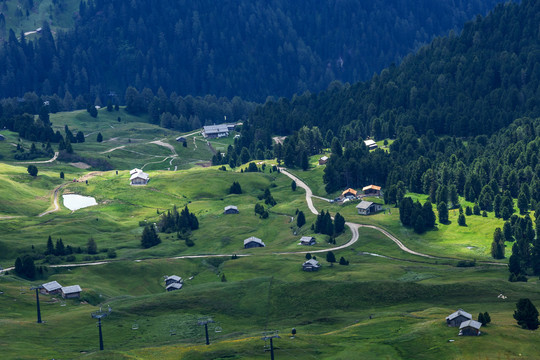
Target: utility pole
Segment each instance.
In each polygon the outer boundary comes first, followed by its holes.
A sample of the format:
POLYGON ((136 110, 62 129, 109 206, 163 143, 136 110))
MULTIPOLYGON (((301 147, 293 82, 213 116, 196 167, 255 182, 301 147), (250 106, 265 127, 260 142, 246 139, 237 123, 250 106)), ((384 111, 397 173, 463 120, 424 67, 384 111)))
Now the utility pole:
POLYGON ((42 284, 37 286, 35 286, 31 287, 31 290, 35 290, 36 292, 36 297, 37 315, 37 323, 42 323, 41 316, 39 300, 39 290, 43 288, 42 284))
POLYGON ((274 330, 276 331, 262 333, 264 334, 263 335, 262 340, 270 340, 270 344, 271 360, 274 360, 274 353, 273 342, 273 338, 280 338, 280 336, 278 334, 278 330, 274 330))
POLYGON ((215 321, 210 318, 202 318, 198 320, 198 325, 204 325, 205 329, 206 341, 206 345, 209 345, 209 340, 208 327, 208 323, 215 323, 215 321))
POLYGON ((107 312, 102 311, 101 307, 100 310, 92 313, 90 317, 98 319, 99 336, 99 340, 100 350, 104 350, 102 333, 101 318, 103 318, 109 315, 112 311, 112 310, 109 305, 107 312))

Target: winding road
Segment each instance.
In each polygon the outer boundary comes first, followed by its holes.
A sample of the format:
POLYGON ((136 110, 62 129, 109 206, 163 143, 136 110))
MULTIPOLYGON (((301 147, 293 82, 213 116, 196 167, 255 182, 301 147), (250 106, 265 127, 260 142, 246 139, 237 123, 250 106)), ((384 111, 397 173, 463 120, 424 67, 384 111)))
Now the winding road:
MULTIPOLYGON (((435 259, 446 259, 441 257, 437 257, 415 251, 408 248, 397 238, 384 229, 374 225, 368 225, 346 222, 345 224, 350 228, 352 235, 350 240, 345 244, 331 248, 314 250, 283 252, 274 252, 273 255, 283 255, 313 253, 321 253, 339 250, 349 247, 357 242, 359 238, 359 228, 370 228, 380 232, 394 242, 401 250, 410 254, 426 258, 435 259)), ((313 214, 318 215, 318 212, 313 203, 312 197, 320 198, 313 195, 309 186, 297 177, 283 168, 279 168, 280 172, 295 181, 297 185, 304 189, 306 194, 306 202, 309 209, 313 214)), ((170 259, 189 259, 200 258, 223 257, 228 257, 232 254, 201 254, 199 255, 185 255, 169 258, 170 259)), ((53 265, 49 266, 53 268, 91 266, 107 264, 112 261, 100 261, 99 262, 53 265)), ((55 209, 44 212, 37 216, 43 216, 59 209, 58 202, 58 193, 61 188, 67 185, 66 183, 56 187, 54 191, 54 203, 55 209)), ((483 264, 503 266, 507 266, 507 264, 484 261, 479 262, 483 264)), ((387 258, 383 255, 370 253, 363 253, 373 256, 387 258)), ((238 257, 254 256, 256 254, 237 254, 238 257)), ((0 269, 0 273, 12 270, 13 266, 5 269, 0 269)), ((144 261, 139 259, 133 261, 137 262, 144 261)), ((258 256, 269 255, 267 254, 261 254, 258 256)))
MULTIPOLYGON (((394 242, 402 250, 411 254, 428 258, 436 259, 436 257, 414 251, 408 248, 398 239, 387 231, 379 227, 372 225, 366 225, 348 222, 345 223, 350 228, 353 235, 350 241, 343 245, 342 246, 330 249, 325 249, 317 252, 323 252, 337 250, 347 247, 355 243, 358 239, 358 229, 361 227, 374 229, 380 232, 394 242)), ((313 204, 312 197, 314 197, 312 192, 308 185, 298 178, 283 168, 279 168, 281 172, 296 182, 296 184, 304 189, 306 193, 306 200, 308 207, 313 214, 318 215, 318 212, 313 204)))

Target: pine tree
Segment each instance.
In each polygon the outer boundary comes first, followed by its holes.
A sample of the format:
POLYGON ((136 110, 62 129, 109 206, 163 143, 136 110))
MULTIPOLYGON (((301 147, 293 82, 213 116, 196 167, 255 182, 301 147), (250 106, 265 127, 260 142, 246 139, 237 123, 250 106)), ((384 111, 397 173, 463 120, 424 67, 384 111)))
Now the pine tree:
POLYGON ((508 221, 507 220, 504 224, 503 228, 503 232, 505 240, 505 241, 512 242, 515 240, 513 236, 513 231, 511 223, 508 221))
POLYGON ((45 255, 50 255, 54 254, 54 247, 52 239, 50 235, 49 236, 47 242, 45 255))
POLYGON ((98 133, 96 141, 99 143, 101 143, 103 141, 103 137, 101 133, 98 133))
POLYGON ((465 215, 464 214, 460 214, 458 218, 458 225, 461 226, 467 226, 466 221, 465 215))
POLYGON ((339 212, 335 214, 334 221, 334 227, 335 233, 336 235, 341 233, 344 231, 345 227, 345 220, 343 216, 341 216, 339 212))
POLYGON ((303 226, 306 222, 304 213, 301 211, 299 211, 297 217, 297 225, 299 228, 303 226))
POLYGON ((445 202, 440 202, 437 207, 439 219, 439 223, 443 224, 447 224, 448 222, 448 210, 447 206, 445 202))
POLYGON ((433 211, 432 203, 428 200, 424 204, 422 208, 422 216, 424 221, 425 229, 430 229, 435 227, 436 219, 435 214, 433 211))
POLYGON ((95 240, 91 237, 87 242, 87 253, 90 254, 97 254, 98 252, 97 244, 96 244, 95 240))
POLYGON ((161 241, 159 237, 156 233, 153 225, 149 225, 151 226, 146 226, 144 227, 141 239, 141 244, 143 248, 149 248, 153 246, 157 245, 162 242, 161 241))
POLYGON ((61 238, 56 241, 55 251, 54 249, 54 254, 57 256, 61 256, 65 255, 65 248, 61 238))
POLYGON ((500 228, 496 228, 493 236, 493 240, 491 246, 491 254, 493 258, 498 259, 503 259, 504 257, 504 237, 500 228))
POLYGON ((296 181, 293 180, 291 184, 291 187, 292 191, 296 191, 297 186, 296 181))
POLYGON ((334 254, 332 251, 328 251, 326 255, 326 261, 329 262, 333 267, 333 263, 337 262, 334 254))
POLYGON ((484 312, 484 315, 483 313, 485 324, 483 325, 486 325, 490 323, 491 323, 491 318, 488 312, 484 312))
POLYGON ((533 303, 527 298, 521 298, 516 305, 516 309, 513 316, 517 322, 523 329, 536 330, 539 325, 538 317, 539 313, 533 303))
POLYGON ((14 269, 16 273, 20 276, 24 275, 23 274, 23 266, 22 261, 20 257, 17 257, 15 262, 14 269))
POLYGON ((481 323, 483 327, 484 326, 486 325, 486 324, 485 320, 484 315, 481 311, 478 315, 477 321, 481 323))
POLYGON ((422 234, 425 230, 425 224, 424 219, 420 213, 416 218, 415 222, 414 223, 414 231, 419 234, 422 234))
POLYGON ((520 211, 520 214, 523 215, 527 213, 528 209, 528 201, 526 196, 524 192, 520 192, 518 198, 517 205, 520 211))

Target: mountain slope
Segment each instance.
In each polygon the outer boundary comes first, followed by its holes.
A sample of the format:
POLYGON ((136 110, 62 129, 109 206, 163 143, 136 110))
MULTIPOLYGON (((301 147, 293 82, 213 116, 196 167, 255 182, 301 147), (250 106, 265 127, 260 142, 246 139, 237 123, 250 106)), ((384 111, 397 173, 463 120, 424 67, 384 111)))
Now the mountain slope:
POLYGON ((394 136, 400 127, 412 125, 420 135, 432 129, 435 134, 463 136, 489 134, 511 123, 514 119, 524 116, 540 116, 540 28, 540 3, 528 0, 518 4, 499 5, 488 17, 466 24, 461 35, 435 39, 430 45, 423 48, 417 54, 407 57, 399 67, 391 66, 369 81, 349 86, 336 86, 318 95, 306 94, 296 97, 290 102, 284 99, 270 103, 257 110, 252 123, 260 131, 262 140, 266 139, 263 129, 271 133, 288 134, 304 125, 320 127, 323 132, 330 129, 336 134, 340 133, 345 141, 372 136, 378 139, 394 136))
POLYGON ((240 0, 216 2, 206 0, 173 2, 140 0, 96 1, 81 2, 74 31, 61 34, 55 42, 46 24, 39 40, 31 43, 7 34, 8 42, 0 52, 1 97, 18 96, 33 90, 42 94, 56 93, 62 97, 67 89, 72 95, 91 94, 91 99, 108 94, 110 89, 122 95, 127 86, 148 87, 155 91, 162 86, 166 92, 197 95, 212 94, 231 97, 238 95, 251 100, 263 100, 269 95, 288 96, 308 90, 319 91, 335 80, 353 82, 367 78, 391 62, 397 62, 420 45, 452 29, 459 29, 465 21, 492 8, 499 0, 446 0, 442 1, 392 0, 361 1, 357 0, 325 1, 254 1, 240 0))

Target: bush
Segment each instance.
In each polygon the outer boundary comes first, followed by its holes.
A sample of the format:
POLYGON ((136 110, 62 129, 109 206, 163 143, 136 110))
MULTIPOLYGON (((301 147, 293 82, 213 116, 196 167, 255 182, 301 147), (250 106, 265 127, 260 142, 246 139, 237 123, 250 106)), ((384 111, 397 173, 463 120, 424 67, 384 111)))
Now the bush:
POLYGON ((36 177, 38 173, 38 170, 36 166, 34 165, 30 165, 27 167, 27 171, 31 176, 36 177))
POLYGON ((60 257, 53 255, 47 255, 45 258, 45 263, 47 263, 53 265, 59 264, 63 261, 62 260, 60 257))
POLYGON ((457 262, 456 267, 474 267, 476 264, 475 260, 471 261, 472 260, 461 260, 457 262))
POLYGON ((186 246, 191 247, 193 247, 195 244, 192 239, 188 238, 186 238, 185 241, 186 246))
POLYGON ((107 257, 111 259, 116 258, 117 256, 117 254, 115 250, 113 249, 109 249, 107 253, 107 257))

